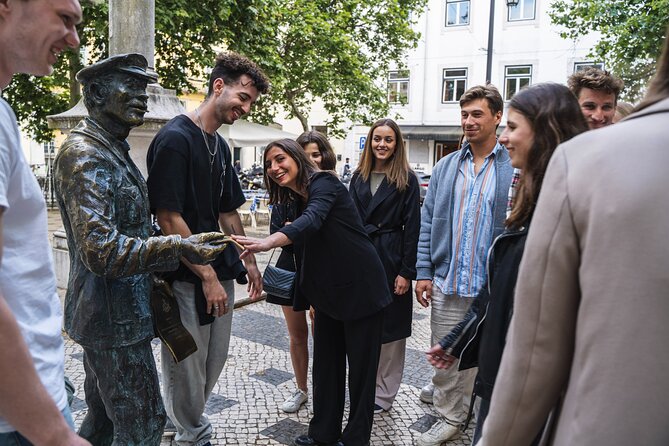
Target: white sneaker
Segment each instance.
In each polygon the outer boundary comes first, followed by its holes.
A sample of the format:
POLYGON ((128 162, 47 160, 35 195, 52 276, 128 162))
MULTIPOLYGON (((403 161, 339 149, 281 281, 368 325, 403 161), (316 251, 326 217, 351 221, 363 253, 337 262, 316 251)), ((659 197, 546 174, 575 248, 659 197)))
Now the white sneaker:
POLYGON ((299 389, 296 389, 292 396, 287 399, 281 406, 281 410, 287 413, 293 413, 298 411, 303 404, 307 402, 308 398, 307 393, 299 389))
POLYGON ((426 385, 421 389, 419 399, 423 402, 427 404, 433 404, 434 383, 430 382, 430 383, 426 385))
POLYGON ((420 436, 416 444, 418 446, 438 446, 447 441, 456 439, 461 435, 460 427, 449 424, 444 420, 439 420, 431 428, 420 436))

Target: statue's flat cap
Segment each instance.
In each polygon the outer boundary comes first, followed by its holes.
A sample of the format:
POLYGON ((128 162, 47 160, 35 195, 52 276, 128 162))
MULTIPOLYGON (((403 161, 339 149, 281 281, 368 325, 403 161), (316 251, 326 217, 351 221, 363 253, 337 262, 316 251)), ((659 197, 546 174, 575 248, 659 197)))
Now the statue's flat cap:
POLYGON ((96 77, 109 73, 116 72, 126 73, 140 78, 145 79, 149 82, 157 82, 157 75, 147 72, 148 63, 145 57, 140 54, 132 53, 112 56, 103 60, 97 62, 80 70, 76 75, 76 80, 84 84, 96 77))

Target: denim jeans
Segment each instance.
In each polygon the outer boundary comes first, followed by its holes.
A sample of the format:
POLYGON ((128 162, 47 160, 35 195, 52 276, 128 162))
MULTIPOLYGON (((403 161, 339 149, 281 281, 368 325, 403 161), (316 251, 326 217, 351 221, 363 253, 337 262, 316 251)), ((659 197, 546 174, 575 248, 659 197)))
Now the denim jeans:
MULTIPOLYGON (((0 433, 0 446, 32 446, 32 444, 19 433, 15 431, 14 432, 0 433)), ((70 427, 74 430, 74 425, 69 406, 66 406, 62 411, 63 416, 70 427)))
POLYGON ((482 433, 483 425, 488 414, 490 406, 490 401, 479 397, 480 401, 480 405, 478 414, 476 418, 476 426, 472 443, 474 445, 481 439, 482 433))
MULTIPOLYGON (((472 443, 470 444, 475 445, 480 440, 482 436, 482 432, 485 420, 489 412, 490 406, 491 401, 481 398, 477 398, 480 402, 480 406, 479 411, 476 418, 476 426, 472 443)), ((540 446, 544 428, 543 426, 542 429, 533 441, 530 446, 540 446)))

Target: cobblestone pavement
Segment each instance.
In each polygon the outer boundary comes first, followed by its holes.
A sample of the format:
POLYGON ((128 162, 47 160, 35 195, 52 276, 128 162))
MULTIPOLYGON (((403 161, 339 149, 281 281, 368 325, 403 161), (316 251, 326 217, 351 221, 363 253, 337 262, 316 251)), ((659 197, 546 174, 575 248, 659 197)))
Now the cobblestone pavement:
MULTIPOLYGON (((306 432, 312 409, 311 399, 297 414, 285 414, 278 407, 291 394, 295 387, 289 352, 289 341, 281 309, 263 300, 234 309, 232 335, 228 361, 208 403, 205 412, 211 421, 214 429, 213 445, 291 445, 296 436, 306 432)), ((419 401, 420 388, 431 379, 432 370, 422 353, 429 345, 429 310, 423 309, 414 301, 413 336, 408 339, 404 377, 398 396, 391 410, 375 416, 371 442, 372 446, 413 445, 420 434, 428 429, 437 419, 433 407, 419 401)), ((66 337, 66 373, 77 389, 72 409, 76 426, 80 424, 86 412, 83 389, 84 374, 81 348, 66 337)), ((472 432, 471 427, 467 434, 446 445, 469 445, 472 432)), ((160 372, 159 341, 154 339, 154 354, 160 372)), ((50 212, 50 230, 58 229, 57 218, 50 212)), ((236 287, 236 300, 246 296, 244 287, 236 287)), ((173 445, 171 436, 165 435, 161 446, 173 445)), ((266 256, 258 260, 262 270, 266 256)), ((260 234, 264 228, 258 227, 260 234)))

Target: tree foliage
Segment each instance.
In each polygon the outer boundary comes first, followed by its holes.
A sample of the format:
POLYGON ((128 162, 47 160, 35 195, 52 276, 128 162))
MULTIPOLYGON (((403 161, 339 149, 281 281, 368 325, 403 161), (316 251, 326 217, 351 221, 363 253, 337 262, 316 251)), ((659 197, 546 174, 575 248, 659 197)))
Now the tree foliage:
POLYGON ((576 39, 581 36, 597 31, 601 33, 601 39, 590 55, 605 62, 607 69, 623 79, 625 83, 624 97, 633 101, 639 98, 649 80, 655 72, 656 63, 660 53, 669 21, 669 0, 559 0, 553 3, 549 13, 554 23, 565 28, 561 35, 566 38, 576 39))
MULTIPOLYGON (((196 79, 205 79, 218 49, 228 48, 249 56, 265 70, 272 82, 272 92, 259 103, 251 119, 263 122, 271 121, 279 109, 286 109, 308 129, 308 115, 315 101, 320 98, 331 117, 327 124, 334 134, 341 134, 344 121, 368 122, 388 113, 385 81, 389 64, 401 61, 405 50, 416 45, 418 34, 411 29, 411 12, 423 9, 427 0, 381 0, 374 2, 359 0, 198 0, 156 0, 155 66, 162 86, 176 90, 177 94, 195 90, 196 79)), ((73 75, 83 67, 80 51, 71 50, 62 54, 53 76, 42 78, 23 75, 15 76, 7 89, 3 93, 16 112, 19 120, 30 135, 38 141, 51 140, 52 132, 47 128, 46 116, 64 111, 79 101, 79 88, 73 75)), ((108 4, 104 1, 81 1, 85 20, 78 27, 82 48, 86 49, 88 61, 95 61, 108 56, 108 4)))
POLYGON ((280 2, 281 8, 273 8, 264 19, 272 22, 275 33, 272 39, 253 42, 248 51, 262 51, 257 60, 262 60, 273 84, 273 91, 268 101, 271 105, 283 107, 300 120, 304 129, 308 130, 308 115, 315 101, 320 98, 329 116, 328 128, 331 133, 342 135, 345 122, 368 123, 386 115, 389 109, 386 90, 387 74, 390 63, 400 64, 407 49, 415 46, 419 36, 411 27, 411 14, 424 8, 426 0, 380 0, 373 2, 357 0, 293 0, 280 2))

